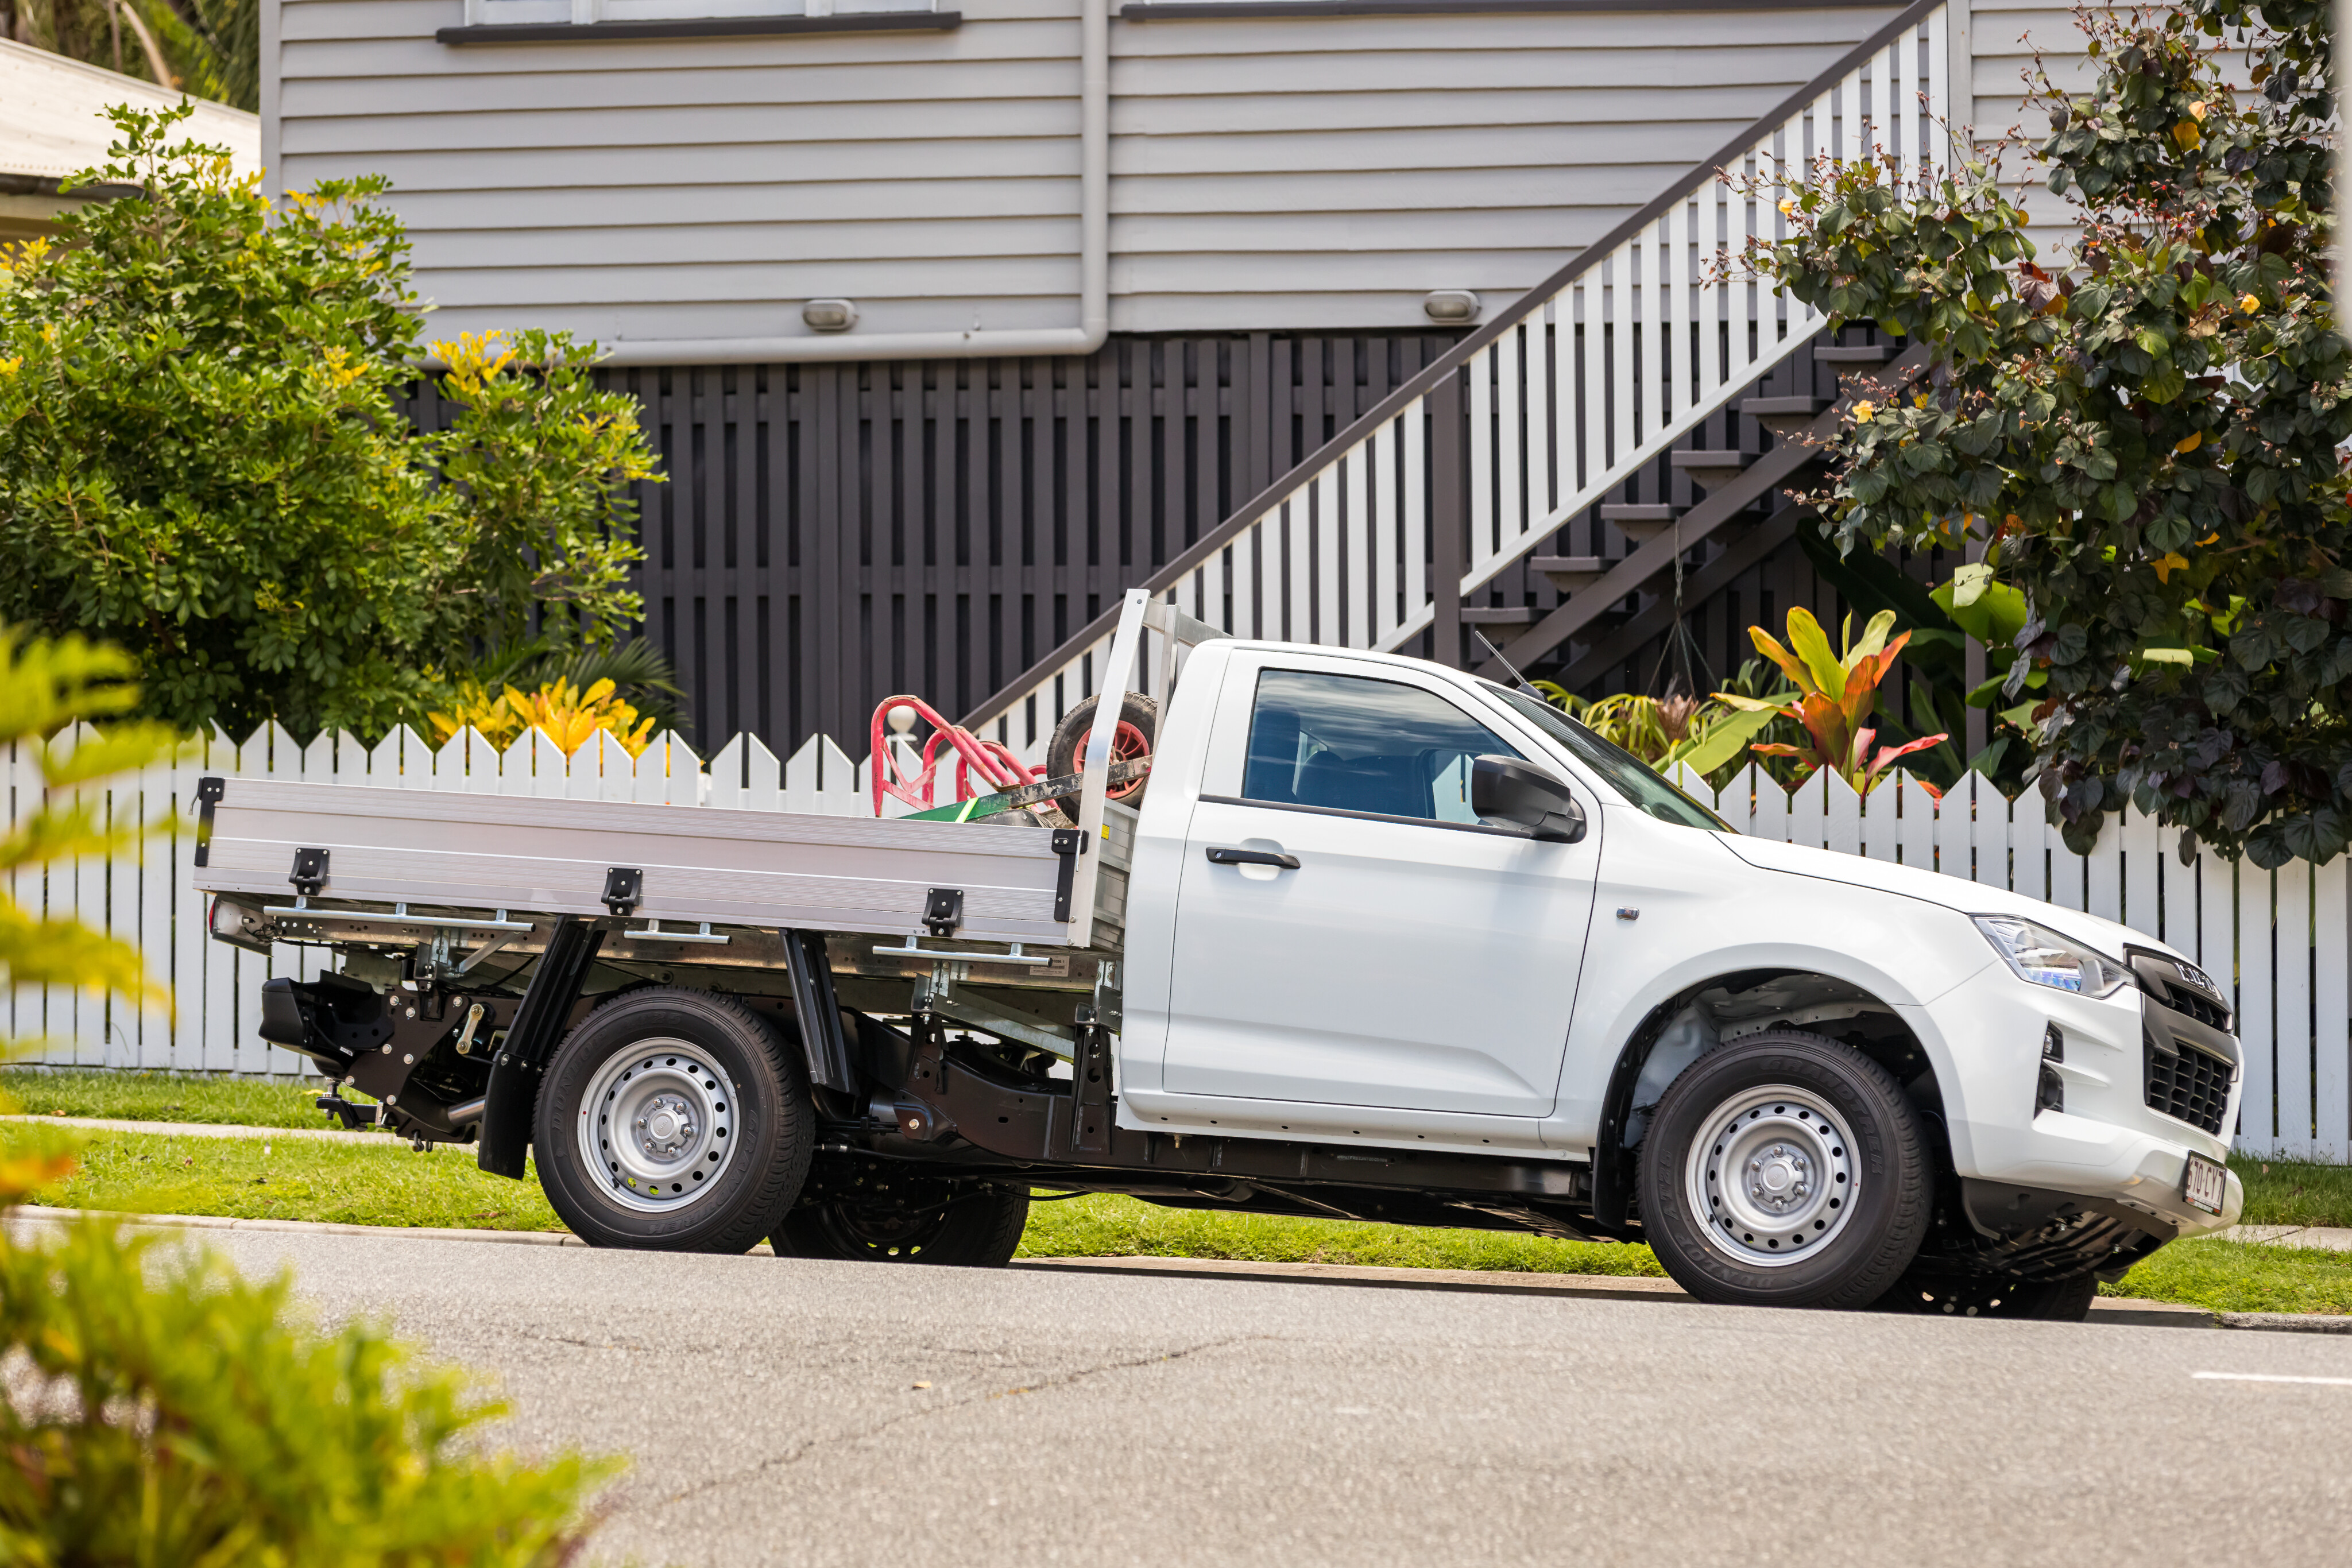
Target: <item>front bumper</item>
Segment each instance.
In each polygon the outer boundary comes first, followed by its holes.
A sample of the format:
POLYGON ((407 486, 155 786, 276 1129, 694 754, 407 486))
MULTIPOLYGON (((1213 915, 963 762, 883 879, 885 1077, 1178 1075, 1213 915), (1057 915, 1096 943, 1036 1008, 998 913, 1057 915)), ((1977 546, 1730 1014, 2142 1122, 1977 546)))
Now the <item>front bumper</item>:
MULTIPOLYGON (((2188 1205, 2182 1182, 2190 1153, 2225 1165, 2242 1085, 2233 1082, 2216 1134, 2148 1106, 2146 1087, 2150 1017, 2142 993, 2129 987, 2103 1000, 2027 984, 1997 962, 1926 1007, 1902 1009, 1936 1063, 1956 1170, 1964 1178, 2042 1193, 2072 1194, 2147 1219, 2149 1234, 2179 1239, 2235 1224, 2243 1206, 2242 1184, 2231 1173, 2221 1215, 2215 1216, 2188 1205), (2053 1024, 2062 1032, 2064 1061, 2047 1063, 2064 1084, 2063 1110, 2036 1110, 2045 1036, 2053 1024)), ((2234 1058, 2235 1042, 2213 1033, 2207 1042, 2221 1041, 2234 1058)))

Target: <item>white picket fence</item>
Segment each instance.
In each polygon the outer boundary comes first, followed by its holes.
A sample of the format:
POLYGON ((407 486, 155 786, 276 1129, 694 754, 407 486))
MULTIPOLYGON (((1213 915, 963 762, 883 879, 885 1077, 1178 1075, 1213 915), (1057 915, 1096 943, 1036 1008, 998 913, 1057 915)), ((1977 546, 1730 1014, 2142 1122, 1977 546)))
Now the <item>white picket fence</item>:
MULTIPOLYGON (((266 959, 207 939, 205 896, 190 887, 195 780, 205 775, 227 774, 401 788, 835 815, 870 813, 869 773, 827 737, 813 737, 782 762, 754 737, 739 736, 706 762, 682 741, 665 734, 636 758, 604 733, 570 757, 536 730, 502 751, 470 729, 437 748, 404 727, 371 747, 348 735, 320 737, 306 747, 272 722, 239 746, 218 731, 181 764, 119 779, 100 794, 111 824, 161 828, 131 853, 66 866, 0 873, 20 908, 79 919, 142 946, 152 972, 168 980, 176 1006, 170 1012, 54 987, 0 992, 0 1037, 39 1046, 26 1060, 44 1063, 247 1073, 310 1071, 308 1060, 260 1040, 256 1033, 259 981, 278 974, 310 979, 319 967, 318 951, 281 945, 266 959)), ((5 787, 4 831, 39 801, 42 779, 29 747, 0 747, 5 787)), ((889 800, 889 816, 913 810, 889 800)))
POLYGON ((1676 781, 1745 832, 1922 867, 2123 922, 2189 955, 2234 998, 2247 1068, 2237 1146, 2248 1153, 2342 1164, 2352 1160, 2352 998, 2347 993, 2347 966, 2352 963, 2352 861, 2343 856, 2322 867, 2296 860, 2272 873, 2201 850, 2185 865, 2178 853, 2179 832, 2134 810, 2110 819, 2090 855, 2075 855, 2046 822, 2038 792, 2012 803, 1988 781, 1971 774, 1940 801, 1900 773, 1865 798, 1832 774, 1818 774, 1791 795, 1751 770, 1718 796, 1683 769, 1676 781))
MULTIPOLYGON (((441 790, 675 803, 683 807, 861 815, 871 810, 866 767, 819 737, 782 762, 754 737, 737 737, 706 763, 683 743, 666 736, 635 759, 604 736, 569 758, 535 732, 502 753, 471 731, 437 748, 403 729, 371 748, 345 735, 300 747, 273 724, 238 747, 218 734, 198 757, 104 790, 105 808, 116 824, 163 826, 135 854, 10 875, 9 893, 24 908, 75 916, 139 945, 176 998, 173 1012, 51 988, 0 997, 0 1033, 47 1043, 37 1061, 246 1073, 304 1071, 306 1061, 257 1040, 257 984, 273 974, 314 975, 316 953, 282 946, 267 959, 206 939, 205 898, 189 887, 194 780, 213 772, 441 790)), ((2135 813, 2110 824, 2091 855, 2073 854, 2044 822, 2038 795, 2011 805, 1987 781, 1971 777, 1938 802, 1903 775, 1864 799, 1835 777, 1820 775, 1791 795, 1751 772, 1718 798, 1686 774, 1680 780, 1744 831, 1922 867, 2120 920, 2188 952, 2235 996, 2248 1063, 2239 1146, 2255 1154, 2352 1162, 2352 881, 2346 858, 2318 868, 2298 861, 2273 873, 2202 852, 2182 865, 2175 832, 2135 813)), ((5 755, 8 826, 39 799, 40 780, 30 756, 5 755)))

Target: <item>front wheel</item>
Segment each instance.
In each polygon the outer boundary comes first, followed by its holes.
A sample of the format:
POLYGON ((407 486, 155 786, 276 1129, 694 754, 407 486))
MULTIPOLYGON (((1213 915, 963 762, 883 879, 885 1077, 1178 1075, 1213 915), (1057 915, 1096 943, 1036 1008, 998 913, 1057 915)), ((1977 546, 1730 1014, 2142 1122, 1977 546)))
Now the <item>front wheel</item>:
POLYGON ((665 987, 632 992, 599 1008, 568 1036, 549 1064, 534 1117, 534 1150, 540 1178, 551 1204, 571 1229, 592 1245, 667 1250, 743 1253, 758 1243, 796 1200, 814 1152, 815 1123, 804 1071, 771 1026, 730 997, 665 987))
POLYGON ((1029 1199, 1024 1189, 930 1176, 907 1170, 845 1169, 817 1171, 806 1201, 785 1217, 771 1239, 778 1256, 990 1268, 1004 1267, 1017 1249, 1026 1221, 1029 1199))
POLYGON ((1720 1047, 1686 1068, 1661 1098, 1642 1146, 1639 1191, 1644 1231, 1666 1272, 1698 1300, 1732 1304, 1857 1309, 1882 1296, 1914 1260, 1927 1226, 1934 1175, 1918 1116, 1885 1070, 1842 1043, 1805 1032, 1776 1029, 1720 1047))

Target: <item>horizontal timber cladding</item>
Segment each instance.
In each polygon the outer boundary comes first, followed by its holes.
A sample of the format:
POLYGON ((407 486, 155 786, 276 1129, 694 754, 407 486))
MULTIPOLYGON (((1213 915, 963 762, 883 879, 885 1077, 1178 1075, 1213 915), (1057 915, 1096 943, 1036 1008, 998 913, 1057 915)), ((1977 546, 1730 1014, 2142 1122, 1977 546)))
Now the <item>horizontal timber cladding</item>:
MULTIPOLYGON (((461 0, 269 0, 264 144, 272 190, 375 172, 393 182, 384 202, 406 224, 436 337, 532 325, 605 342, 802 336, 808 298, 856 299, 861 334, 1062 328, 1077 322, 1082 246, 1078 0, 955 0, 955 30, 593 41, 445 46, 436 34, 466 19, 461 0)), ((1503 13, 1450 5, 1428 15, 1212 16, 1110 26, 1108 231, 1112 329, 1135 333, 1415 331, 1430 290, 1473 289, 1496 307, 1543 277, 1900 8, 1738 1, 1662 13, 1629 0, 1612 8, 1503 13)))
MULTIPOLYGON (((859 751, 873 706, 885 695, 910 692, 957 716, 1012 679, 1451 345, 1450 334, 1115 338, 1091 357, 608 370, 602 380, 639 398, 667 483, 640 486, 646 631, 676 663, 699 738, 750 732, 783 756, 814 733, 836 736, 859 751)), ((1050 711, 1010 737, 1022 748, 1051 727, 1050 711)), ((428 392, 412 411, 428 426, 441 418, 428 392)))

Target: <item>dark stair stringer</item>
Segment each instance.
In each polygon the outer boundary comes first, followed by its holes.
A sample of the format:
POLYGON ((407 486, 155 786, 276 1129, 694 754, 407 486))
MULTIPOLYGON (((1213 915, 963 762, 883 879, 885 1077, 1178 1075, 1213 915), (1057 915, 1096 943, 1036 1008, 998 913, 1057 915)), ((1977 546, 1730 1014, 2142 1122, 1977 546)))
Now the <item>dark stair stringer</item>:
MULTIPOLYGON (((1800 431, 1780 434, 1772 448, 1733 473, 1729 462, 1677 464, 1680 468, 1732 476, 1682 514, 1675 529, 1649 538, 1614 564, 1598 582, 1574 595, 1478 668, 1478 674, 1497 681, 1508 679, 1505 664, 1526 670, 1602 619, 1608 611, 1672 568, 1676 556, 1710 538, 1762 498, 1812 467, 1839 429, 1844 395, 1837 406, 1823 410, 1800 431)), ((1846 377, 1854 371, 1885 366, 1878 380, 1900 384, 1915 377, 1927 364, 1925 346, 1914 344, 1888 365, 1885 348, 1815 350, 1815 358, 1839 365, 1842 389, 1851 394, 1846 377)), ((1687 582, 1685 593, 1704 597, 1703 580, 1718 586, 1731 576, 1707 577, 1717 563, 1709 563, 1687 582)), ((1732 549, 1742 553, 1792 509, 1784 507, 1732 549)), ((1627 639, 1658 606, 1634 614, 1609 640, 1627 639)), ((1573 674, 1594 656, 1588 653, 1559 683, 1574 691, 1573 674)), ((1648 635, 1656 635, 1670 624, 1671 610, 1664 612, 1648 635)), ((1772 547, 1756 548, 1748 565, 1772 547)), ((1784 538, 1793 534, 1795 519, 1790 519, 1784 538)))

